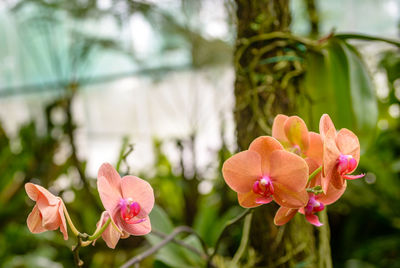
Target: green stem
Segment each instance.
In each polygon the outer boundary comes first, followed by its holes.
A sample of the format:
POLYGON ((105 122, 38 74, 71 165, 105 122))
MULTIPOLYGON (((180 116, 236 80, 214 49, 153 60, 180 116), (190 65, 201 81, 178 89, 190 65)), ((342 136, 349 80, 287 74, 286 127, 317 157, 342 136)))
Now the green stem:
POLYGON ((108 218, 107 222, 99 229, 96 231, 95 232, 93 235, 89 236, 88 241, 92 241, 95 240, 100 237, 105 230, 107 228, 111 221, 111 218, 108 218))
POLYGON ((309 182, 322 170, 322 166, 321 166, 318 168, 313 172, 309 175, 308 182, 309 182))
POLYGON ((334 37, 341 39, 356 39, 368 41, 380 41, 384 42, 400 47, 400 41, 392 39, 384 38, 376 36, 367 35, 363 34, 351 33, 344 33, 340 34, 335 34, 334 37))
POLYGON ((235 267, 236 267, 239 261, 243 255, 247 246, 249 238, 251 223, 252 218, 252 214, 248 214, 250 215, 247 215, 244 221, 242 237, 240 244, 240 245, 232 260, 232 266, 235 267))
POLYGON ((74 225, 72 221, 65 205, 61 198, 60 199, 63 206, 64 215, 65 215, 67 221, 69 226, 70 226, 71 230, 74 234, 75 236, 79 236, 80 233, 74 225))

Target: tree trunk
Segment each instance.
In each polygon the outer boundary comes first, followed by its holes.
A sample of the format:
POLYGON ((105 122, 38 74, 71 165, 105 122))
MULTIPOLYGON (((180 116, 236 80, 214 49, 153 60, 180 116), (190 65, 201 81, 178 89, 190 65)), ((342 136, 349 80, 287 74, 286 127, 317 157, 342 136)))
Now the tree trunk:
MULTIPOLYGON (((304 51, 298 43, 282 38, 264 38, 266 34, 273 32, 289 32, 290 19, 289 0, 259 0, 255 1, 237 0, 237 43, 235 53, 235 69, 236 73, 235 90, 236 101, 235 112, 237 139, 240 150, 246 150, 253 139, 259 136, 271 134, 272 121, 276 114, 281 113, 289 115, 296 113, 296 96, 300 93, 299 80, 304 71, 304 67, 301 61, 296 60, 296 56, 304 51)), ((330 251, 328 219, 326 213, 319 213, 320 219, 324 223, 323 227, 316 228, 309 224, 302 215, 296 215, 286 226, 278 227, 274 225, 273 219, 278 206, 274 204, 268 204, 257 208, 254 214, 250 237, 250 246, 255 249, 260 260, 259 265, 270 267, 293 267, 297 264, 303 267, 332 267, 330 251)))

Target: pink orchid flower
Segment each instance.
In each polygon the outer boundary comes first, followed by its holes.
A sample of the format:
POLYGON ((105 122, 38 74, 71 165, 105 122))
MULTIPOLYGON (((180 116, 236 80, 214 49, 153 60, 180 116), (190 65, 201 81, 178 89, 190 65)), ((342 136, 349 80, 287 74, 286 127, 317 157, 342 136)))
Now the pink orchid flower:
MULTIPOLYGON (((346 188, 346 181, 341 189, 337 189, 330 184, 328 186, 326 193, 315 194, 313 193, 308 193, 308 201, 305 207, 298 209, 289 208, 285 207, 280 207, 277 212, 274 219, 274 223, 277 225, 284 225, 294 217, 297 212, 305 215, 307 221, 314 225, 318 227, 323 225, 319 220, 317 215, 315 213, 323 210, 326 206, 331 204, 337 201, 341 197, 344 192, 346 188)), ((312 188, 318 185, 321 185, 322 175, 320 172, 314 179, 307 184, 307 188, 312 188)), ((306 159, 310 170, 310 174, 316 170, 320 166, 314 160, 310 159, 306 159)))
POLYGON ((61 198, 57 197, 52 194, 47 190, 41 186, 31 183, 26 183, 25 188, 26 192, 30 199, 36 202, 36 203, 32 211, 28 216, 27 221, 27 225, 29 229, 32 233, 40 233, 49 230, 55 230, 59 228, 63 235, 65 240, 68 240, 68 235, 65 218, 63 210, 63 203, 61 198))
POLYGON ((313 159, 318 162, 322 162, 323 143, 321 138, 319 134, 314 132, 309 131, 305 123, 301 118, 297 116, 293 116, 289 117, 285 115, 279 114, 275 117, 272 128, 272 136, 282 143, 286 150, 293 152, 301 156, 308 157, 313 159))
POLYGON ((337 132, 330 118, 326 113, 321 117, 320 124, 320 133, 324 141, 323 154, 323 175, 326 179, 322 179, 322 187, 325 192, 330 182, 335 188, 340 189, 344 186, 345 179, 352 180, 360 178, 364 176, 364 174, 356 175, 350 175, 357 167, 360 157, 360 145, 357 136, 349 130, 344 128, 337 132))
POLYGON ((130 235, 136 235, 136 236, 148 234, 151 230, 150 218, 148 216, 154 205, 154 195, 153 190, 149 183, 135 176, 126 176, 121 178, 115 169, 109 164, 105 163, 100 168, 98 174, 98 179, 97 184, 101 200, 108 214, 104 217, 110 217, 114 230, 108 229, 112 227, 108 226, 103 237, 109 247, 114 247, 120 237, 125 238, 130 235), (119 233, 118 239, 114 231, 119 233))
POLYGON ((230 188, 237 192, 239 204, 244 207, 256 207, 270 202, 274 200, 280 205, 292 208, 299 208, 306 205, 308 197, 305 188, 308 177, 308 166, 304 159, 293 153, 285 151, 280 143, 275 138, 264 136, 256 139, 251 143, 249 149, 238 153, 226 160, 222 169, 224 179, 230 188))

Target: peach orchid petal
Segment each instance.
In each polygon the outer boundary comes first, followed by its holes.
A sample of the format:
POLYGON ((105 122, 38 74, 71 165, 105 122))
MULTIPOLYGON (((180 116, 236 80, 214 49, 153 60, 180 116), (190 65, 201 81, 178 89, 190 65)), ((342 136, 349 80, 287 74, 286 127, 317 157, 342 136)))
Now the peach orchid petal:
POLYGON ((309 140, 308 131, 307 127, 305 123, 300 117, 296 116, 290 116, 286 121, 284 125, 284 131, 288 140, 289 140, 292 145, 296 145, 300 147, 301 151, 303 152, 307 151, 309 144, 309 140))
POLYGON ((63 234, 64 240, 67 240, 68 238, 68 234, 66 220, 64 215, 63 206, 60 202, 60 204, 58 210, 58 215, 61 223, 60 226, 60 230, 63 234))
POLYGON ((27 222, 28 229, 33 233, 40 233, 48 230, 42 226, 42 218, 39 210, 37 206, 38 205, 35 205, 31 213, 28 215, 27 222))
POLYGON ((309 132, 309 147, 305 154, 307 157, 311 158, 319 164, 321 165, 323 160, 322 161, 323 151, 323 142, 321 136, 317 133, 313 132, 309 132))
POLYGON ((121 178, 117 171, 116 171, 112 165, 108 163, 103 163, 105 164, 102 164, 98 172, 98 178, 102 177, 106 178, 109 184, 110 188, 117 192, 121 192, 120 183, 121 178))
POLYGON ((254 182, 262 176, 261 163, 261 158, 259 154, 253 151, 246 150, 238 153, 232 156, 224 162, 222 169, 223 176, 226 182, 230 188, 237 192, 245 193, 249 192, 252 188, 254 182))
POLYGON ((126 176, 122 178, 121 183, 122 194, 123 198, 132 198, 135 202, 139 203, 141 210, 141 214, 143 213, 148 216, 154 205, 154 194, 153 189, 149 183, 135 176, 126 176))
POLYGON ((37 201, 37 205, 39 209, 42 216, 42 224, 45 229, 50 230, 56 230, 60 225, 59 209, 59 205, 58 204, 54 206, 41 206, 40 203, 40 198, 38 203, 37 201))
POLYGON ((276 213, 274 219, 274 221, 275 225, 279 225, 278 226, 286 224, 289 221, 295 216, 298 210, 299 209, 295 209, 284 207, 280 207, 276 213))
POLYGON ((282 142, 288 142, 284 129, 284 125, 286 121, 289 117, 285 115, 279 114, 275 117, 272 128, 272 137, 282 142))
POLYGON ((307 183, 309 172, 308 166, 305 160, 297 155, 283 150, 278 150, 271 153, 270 162, 270 176, 273 183, 277 182, 283 185, 287 188, 294 192, 298 192, 305 189, 307 183))
POLYGON ((317 216, 313 214, 305 214, 306 220, 312 224, 318 227, 319 227, 323 225, 319 220, 318 216, 317 216))
POLYGON ((336 133, 336 131, 335 127, 331 119, 328 114, 323 114, 321 117, 319 125, 319 131, 322 138, 323 139, 324 139, 326 134, 330 129, 334 129, 336 133))
POLYGON ((130 234, 138 236, 143 235, 145 235, 151 232, 151 226, 150 219, 147 215, 142 222, 135 224, 131 224, 127 223, 121 219, 119 219, 118 226, 119 226, 125 231, 130 234))
POLYGON ((297 209, 303 207, 307 204, 308 199, 308 195, 305 189, 301 191, 297 192, 295 192, 288 188, 286 186, 279 183, 275 183, 273 184, 274 188, 274 193, 273 197, 274 199, 280 206, 297 209))
MULTIPOLYGON (((108 247, 114 249, 116 246, 118 242, 121 237, 120 233, 114 228, 112 224, 109 224, 102 234, 102 237, 103 239, 106 243, 108 247)), ((106 223, 109 218, 109 215, 107 211, 103 212, 100 220, 96 225, 98 229, 99 229, 106 223)))
POLYGON ((345 180, 343 186, 343 187, 339 189, 337 189, 330 184, 328 186, 326 192, 326 194, 321 194, 317 196, 318 201, 323 203, 324 205, 328 205, 333 203, 335 202, 342 196, 345 191, 347 186, 347 182, 345 180))
POLYGON ((342 129, 337 133, 336 138, 336 143, 339 150, 342 154, 347 155, 351 155, 357 162, 358 164, 360 157, 360 145, 359 141, 357 137, 354 133, 347 129, 342 129))
POLYGON ((282 150, 283 146, 274 138, 266 136, 256 138, 249 146, 249 151, 253 151, 257 153, 258 153, 261 158, 261 162, 262 174, 268 174, 269 172, 269 168, 270 156, 273 151, 278 150, 282 150))
MULTIPOLYGON (((330 183, 337 189, 341 189, 343 188, 345 183, 345 179, 341 176, 337 170, 338 169, 332 169, 330 173, 328 175, 330 183)), ((329 184, 323 186, 323 189, 326 193, 328 190, 329 184)))
POLYGON ((113 213, 113 210, 117 207, 119 202, 122 197, 122 193, 117 189, 120 189, 120 186, 116 187, 111 186, 110 181, 109 183, 110 180, 103 176, 99 177, 98 176, 97 185, 100 197, 101 200, 105 208, 109 213, 113 213))
POLYGON ((242 207, 249 208, 257 207, 263 204, 265 204, 270 202, 273 200, 270 196, 270 198, 265 198, 262 200, 260 200, 260 195, 256 194, 252 191, 250 191, 246 193, 238 193, 238 199, 239 203, 242 207), (258 202, 260 201, 262 201, 262 202, 258 202))
POLYGON ((26 182, 25 187, 26 192, 30 199, 34 201, 36 201, 42 197, 42 201, 49 205, 56 205, 59 201, 56 196, 55 196, 42 186, 31 183, 27 183, 26 182))
POLYGON ((326 134, 324 141, 323 162, 323 176, 327 177, 327 174, 331 173, 332 169, 334 169, 336 164, 337 164, 337 160, 340 155, 340 152, 337 147, 336 142, 336 130, 331 128, 326 134))

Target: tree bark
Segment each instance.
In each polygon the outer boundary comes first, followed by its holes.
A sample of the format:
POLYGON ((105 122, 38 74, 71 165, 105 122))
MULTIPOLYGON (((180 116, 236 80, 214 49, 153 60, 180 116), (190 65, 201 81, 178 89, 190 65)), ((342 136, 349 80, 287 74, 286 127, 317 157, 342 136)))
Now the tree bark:
MULTIPOLYGON (((273 32, 289 32, 290 19, 289 0, 259 0, 255 1, 241 0, 236 0, 237 8, 237 42, 235 52, 235 70, 236 74, 235 89, 236 102, 234 115, 236 120, 237 140, 240 150, 246 150, 254 138, 264 135, 270 135, 273 118, 279 113, 290 115, 296 112, 296 97, 300 92, 299 82, 304 71, 304 67, 301 61, 295 59, 297 54, 305 52, 296 42, 281 38, 257 41, 255 37, 273 32), (285 60, 290 58, 295 60, 285 60)), ((250 237, 250 246, 255 249, 260 260, 259 265, 269 267, 291 267, 302 264, 302 267, 332 267, 329 240, 329 229, 327 215, 323 213, 318 214, 324 226, 317 229, 307 222, 303 215, 296 215, 286 226, 278 227, 274 225, 273 219, 278 206, 274 204, 268 204, 257 208, 254 214, 250 237)))

